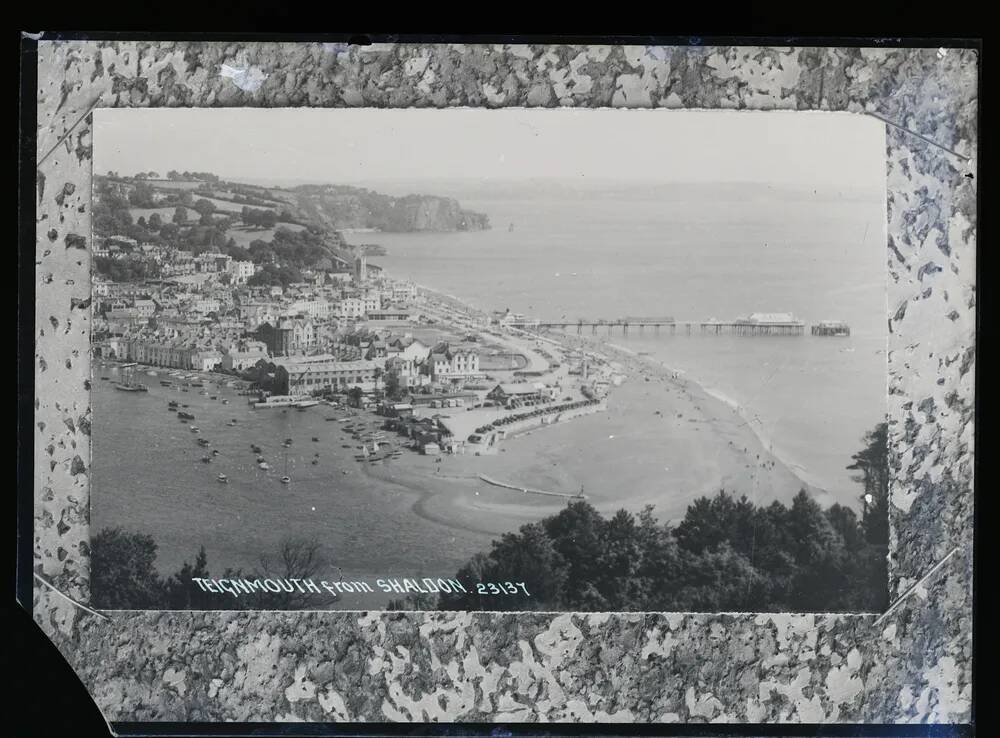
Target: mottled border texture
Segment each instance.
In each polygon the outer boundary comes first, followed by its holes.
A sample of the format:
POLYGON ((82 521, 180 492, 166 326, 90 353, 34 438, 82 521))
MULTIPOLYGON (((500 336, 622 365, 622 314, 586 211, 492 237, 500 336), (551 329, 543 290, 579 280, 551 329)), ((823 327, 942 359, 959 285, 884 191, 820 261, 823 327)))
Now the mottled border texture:
POLYGON ((399 45, 43 41, 39 43, 38 158, 60 143, 39 167, 37 196, 34 619, 57 645, 110 721, 327 721, 968 722, 971 714, 974 352, 978 55, 974 50, 821 48, 611 46, 399 45), (895 607, 887 615, 755 614, 583 614, 115 612, 102 619, 65 599, 88 602, 90 203, 92 135, 88 111, 98 98, 101 106, 377 106, 546 106, 836 110, 878 115, 887 121, 890 415, 893 541, 889 582, 895 607))

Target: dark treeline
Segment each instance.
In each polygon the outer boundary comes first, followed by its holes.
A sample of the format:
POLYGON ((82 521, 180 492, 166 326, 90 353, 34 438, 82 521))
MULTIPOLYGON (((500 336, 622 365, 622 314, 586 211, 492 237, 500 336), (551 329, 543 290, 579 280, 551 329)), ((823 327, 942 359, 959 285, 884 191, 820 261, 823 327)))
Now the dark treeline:
POLYGON ((91 543, 91 603, 99 609, 208 609, 225 610, 248 609, 305 609, 322 605, 333 598, 299 592, 258 592, 236 596, 204 591, 194 579, 202 579, 308 579, 330 569, 318 541, 292 538, 285 539, 274 556, 261 555, 257 568, 250 572, 228 568, 221 572, 210 572, 204 546, 198 551, 193 563, 185 562, 178 571, 164 578, 155 567, 157 546, 153 537, 147 534, 124 531, 119 528, 105 528, 93 537, 91 543))
POLYGON ((857 480, 864 486, 861 515, 838 503, 824 509, 803 490, 787 506, 777 501, 764 507, 723 492, 696 500, 676 527, 657 521, 650 506, 637 515, 621 510, 607 520, 586 501, 574 501, 557 514, 501 537, 488 553, 477 554, 456 575, 469 592, 442 595, 435 604, 426 599, 394 604, 398 607, 463 610, 692 611, 882 611, 887 604, 888 486, 886 426, 882 423, 864 437, 865 446, 849 468, 858 470, 857 480), (530 595, 480 595, 475 584, 482 582, 523 582, 530 595))

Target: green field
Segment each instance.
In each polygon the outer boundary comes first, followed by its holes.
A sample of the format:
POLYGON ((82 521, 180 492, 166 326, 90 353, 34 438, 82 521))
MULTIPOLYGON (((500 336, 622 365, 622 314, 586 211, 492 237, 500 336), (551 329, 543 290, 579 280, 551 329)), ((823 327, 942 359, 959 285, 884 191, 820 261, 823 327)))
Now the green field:
POLYGON ((271 241, 277 228, 286 228, 293 231, 299 231, 304 230, 304 226, 296 224, 284 223, 279 223, 276 228, 262 229, 249 229, 242 226, 237 226, 226 231, 226 238, 232 238, 236 241, 237 245, 244 248, 248 247, 251 242, 256 240, 271 241))

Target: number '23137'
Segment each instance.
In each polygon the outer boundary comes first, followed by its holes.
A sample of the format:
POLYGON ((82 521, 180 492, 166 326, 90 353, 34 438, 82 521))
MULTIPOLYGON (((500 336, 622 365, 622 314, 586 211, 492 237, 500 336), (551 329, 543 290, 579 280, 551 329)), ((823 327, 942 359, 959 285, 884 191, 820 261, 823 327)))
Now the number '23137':
POLYGON ((485 583, 477 583, 476 588, 477 594, 482 595, 502 595, 506 594, 510 595, 517 594, 521 592, 527 596, 531 596, 528 591, 524 582, 512 582, 508 581, 495 583, 491 582, 485 583))

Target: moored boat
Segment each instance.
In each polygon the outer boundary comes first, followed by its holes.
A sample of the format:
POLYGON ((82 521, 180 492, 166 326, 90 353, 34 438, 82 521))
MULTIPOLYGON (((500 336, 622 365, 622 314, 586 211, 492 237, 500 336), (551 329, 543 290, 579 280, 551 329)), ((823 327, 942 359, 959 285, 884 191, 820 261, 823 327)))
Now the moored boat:
POLYGON ((223 473, 219 473, 217 476, 217 481, 221 483, 228 483, 228 479, 227 475, 223 473))
POLYGON ((146 385, 139 383, 134 380, 134 374, 137 363, 123 364, 121 370, 122 374, 121 381, 117 382, 114 386, 116 390, 135 393, 140 392, 144 393, 149 391, 146 385))

